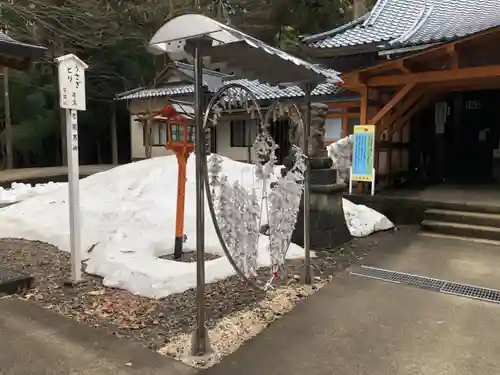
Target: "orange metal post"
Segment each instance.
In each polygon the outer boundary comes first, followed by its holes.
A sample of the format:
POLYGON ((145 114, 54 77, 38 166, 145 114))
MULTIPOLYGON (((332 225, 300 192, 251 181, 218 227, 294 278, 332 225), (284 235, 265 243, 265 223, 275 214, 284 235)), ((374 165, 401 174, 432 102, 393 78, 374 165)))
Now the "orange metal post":
POLYGON ((167 104, 160 113, 167 119, 168 133, 168 140, 165 146, 167 150, 175 151, 178 163, 178 175, 177 196, 176 219, 175 239, 174 248, 174 259, 178 259, 182 258, 184 237, 184 218, 187 163, 189 156, 194 150, 194 144, 189 139, 189 126, 187 120, 182 116, 177 113, 173 106, 167 104), (177 125, 182 125, 183 129, 182 136, 183 139, 173 139, 172 128, 173 122, 177 125))
POLYGON ((178 150, 176 153, 178 164, 178 175, 177 198, 176 225, 175 236, 174 259, 178 259, 182 257, 183 246, 184 238, 184 220, 185 198, 186 177, 187 161, 190 154, 185 150, 178 150))

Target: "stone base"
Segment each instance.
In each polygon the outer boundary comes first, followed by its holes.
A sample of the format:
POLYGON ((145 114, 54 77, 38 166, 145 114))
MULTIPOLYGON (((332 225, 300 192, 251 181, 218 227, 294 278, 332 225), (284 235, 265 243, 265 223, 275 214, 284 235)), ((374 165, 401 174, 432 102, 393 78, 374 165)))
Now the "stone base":
POLYGON ((309 161, 310 163, 311 170, 320 169, 329 169, 332 167, 333 163, 332 159, 330 157, 326 156, 327 157, 311 157, 309 161))
MULTIPOLYGON (((310 245, 313 250, 331 249, 350 241, 352 237, 346 224, 342 204, 342 198, 343 192, 347 187, 343 184, 339 185, 333 184, 328 185, 312 185, 311 190, 310 213, 310 245)), ((292 242, 302 246, 304 245, 303 201, 302 200, 298 216, 295 230, 292 236, 292 242)))
POLYGON ((312 169, 310 172, 310 185, 329 185, 336 184, 337 176, 337 170, 333 169, 312 169))

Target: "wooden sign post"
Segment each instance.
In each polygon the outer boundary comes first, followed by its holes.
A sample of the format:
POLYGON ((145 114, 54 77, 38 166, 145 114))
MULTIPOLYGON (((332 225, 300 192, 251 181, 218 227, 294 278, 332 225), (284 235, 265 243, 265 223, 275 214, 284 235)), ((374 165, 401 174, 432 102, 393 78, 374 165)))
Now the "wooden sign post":
POLYGON ((79 187, 79 153, 78 130, 78 111, 86 111, 85 78, 85 71, 88 67, 85 63, 76 56, 72 54, 68 54, 57 58, 59 87, 60 107, 66 109, 66 137, 68 168, 69 204, 70 243, 71 251, 71 283, 77 283, 81 281, 81 227, 80 210, 79 187))

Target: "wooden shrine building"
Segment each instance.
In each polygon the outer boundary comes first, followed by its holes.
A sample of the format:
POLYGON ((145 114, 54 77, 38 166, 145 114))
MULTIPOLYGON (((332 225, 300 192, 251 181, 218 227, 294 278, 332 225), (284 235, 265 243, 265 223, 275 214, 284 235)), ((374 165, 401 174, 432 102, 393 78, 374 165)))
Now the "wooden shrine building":
MULTIPOLYGON (((341 72, 345 88, 360 93, 360 124, 376 124, 377 134, 376 166, 379 184, 391 184, 403 178, 434 182, 479 183, 500 182, 500 8, 500 0, 425 0, 416 2, 405 0, 379 0, 370 13, 346 25, 324 33, 304 38, 307 51, 318 61, 341 72)), ((344 136, 348 135, 353 129, 345 129, 344 136)))
POLYGON ((46 48, 39 46, 23 43, 16 40, 8 36, 4 33, 0 31, 0 67, 5 67, 20 70, 26 70, 28 69, 33 58, 41 57, 46 52, 46 48))

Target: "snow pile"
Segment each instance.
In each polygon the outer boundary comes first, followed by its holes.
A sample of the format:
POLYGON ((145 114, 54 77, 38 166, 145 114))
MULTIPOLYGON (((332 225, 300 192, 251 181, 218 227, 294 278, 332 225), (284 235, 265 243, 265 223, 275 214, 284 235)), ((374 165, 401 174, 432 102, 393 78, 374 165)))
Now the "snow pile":
POLYGON ((394 224, 390 220, 380 213, 364 205, 358 205, 353 203, 346 199, 342 199, 345 220, 350 232, 353 237, 364 237, 378 231, 382 231, 394 228, 394 224))
MULTIPOLYGON (((196 282, 195 263, 183 263, 160 259, 159 256, 173 253, 175 228, 177 183, 177 162, 175 156, 165 156, 121 166, 83 179, 80 183, 82 222, 82 258, 87 260, 87 271, 103 277, 105 285, 126 289, 136 294, 159 298, 194 287, 196 282)), ((68 194, 67 183, 49 183, 35 186, 14 183, 11 190, 3 190, 3 199, 10 196, 11 201, 23 201, 0 210, 0 237, 14 237, 47 242, 69 253, 68 194)), ((344 199, 343 204, 347 224, 352 235, 356 237, 366 236, 375 231, 389 229, 394 226, 387 218, 366 206, 356 205, 344 199)), ((227 278, 235 273, 223 252, 215 232, 207 206, 205 212, 205 237, 206 251, 223 257, 206 262, 206 279, 208 283, 227 278)), ((196 248, 195 162, 194 155, 189 158, 187 173, 185 217, 185 232, 188 236, 184 251, 192 251, 196 248)), ((239 180, 246 188, 256 188, 256 193, 260 197, 260 187, 256 183, 253 165, 238 162, 223 157, 223 173, 228 176, 229 181, 239 180)), ((258 260, 259 267, 270 265, 268 236, 260 236, 258 260)), ((286 258, 303 258, 303 249, 292 243, 286 258)), ((263 216, 262 223, 268 220, 263 216)))
POLYGON ((348 135, 350 136, 340 139, 340 140, 329 145, 327 147, 328 156, 332 159, 333 163, 332 168, 337 169, 340 176, 344 179, 348 177, 348 173, 347 172, 351 166, 351 161, 353 145, 353 135, 348 135))
POLYGON ((34 185, 21 183, 12 183, 10 189, 5 189, 0 186, 0 204, 5 203, 12 203, 24 200, 38 195, 45 194, 61 187, 61 186, 65 186, 65 183, 48 182, 48 183, 34 185))
MULTIPOLYGON (((158 259, 158 256, 173 253, 175 230, 177 180, 177 162, 175 156, 166 156, 120 166, 108 171, 96 174, 80 181, 80 189, 82 220, 82 259, 88 258, 86 271, 103 277, 105 285, 126 289, 133 293, 156 298, 183 291, 195 286, 195 264, 158 259)), ((0 237, 15 237, 46 242, 54 245, 64 251, 70 251, 67 196, 67 188, 52 190, 0 210, 0 237)), ((188 160, 186 189, 185 232, 188 236, 184 251, 193 251, 196 246, 195 159, 193 154, 188 160)), ((239 180, 242 185, 248 188, 255 187, 260 197, 260 188, 255 181, 253 165, 237 162, 224 157, 223 171, 230 181, 239 180)), ((226 257, 206 262, 206 282, 214 282, 233 275, 234 271, 226 257)), ((217 237, 206 205, 205 213, 206 251, 213 254, 224 255, 217 237)), ((269 266, 268 237, 260 236, 258 261, 260 266, 269 266)), ((292 243, 287 258, 299 258, 303 256, 303 249, 292 243)))

